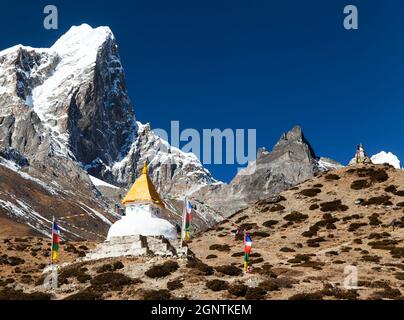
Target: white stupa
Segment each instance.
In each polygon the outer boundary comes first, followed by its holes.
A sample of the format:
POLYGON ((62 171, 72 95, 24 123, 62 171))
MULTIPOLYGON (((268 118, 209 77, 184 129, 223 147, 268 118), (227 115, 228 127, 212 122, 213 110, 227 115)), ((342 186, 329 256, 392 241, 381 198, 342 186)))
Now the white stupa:
POLYGON ((147 164, 145 163, 142 171, 142 175, 137 179, 121 203, 125 206, 125 211, 126 215, 120 220, 114 223, 110 228, 107 238, 108 241, 115 237, 119 237, 139 235, 146 236, 163 236, 168 239, 177 239, 177 229, 168 221, 159 217, 163 216, 166 210, 165 206, 147 173, 147 164))

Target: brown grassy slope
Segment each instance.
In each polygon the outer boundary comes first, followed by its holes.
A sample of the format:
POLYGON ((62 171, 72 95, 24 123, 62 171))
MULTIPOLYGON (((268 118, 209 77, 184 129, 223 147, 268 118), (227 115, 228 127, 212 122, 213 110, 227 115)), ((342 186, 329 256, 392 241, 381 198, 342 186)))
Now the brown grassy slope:
POLYGON ((62 243, 60 253, 59 288, 51 291, 46 290, 43 286, 44 277, 48 274, 43 274, 43 270, 49 266, 50 242, 45 239, 34 237, 26 237, 22 238, 0 238, 0 300, 5 299, 33 299, 32 294, 38 295, 41 300, 44 296, 54 299, 151 299, 174 298, 197 298, 206 299, 213 298, 218 299, 223 298, 223 292, 213 292, 205 286, 207 280, 217 278, 217 276, 209 276, 197 269, 197 266, 190 266, 185 259, 168 259, 160 257, 124 257, 83 262, 77 262, 82 255, 95 247, 95 243, 84 242, 74 243, 62 243), (167 268, 167 261, 177 263, 179 267, 167 268))
MULTIPOLYGON (((91 210, 85 207, 84 204, 89 207, 103 214, 113 222, 116 219, 112 217, 91 197, 91 191, 85 185, 78 185, 75 190, 67 190, 59 189, 57 195, 51 193, 42 186, 33 180, 25 179, 12 170, 0 165, 0 201, 11 203, 18 208, 28 207, 41 215, 51 221, 53 216, 60 221, 61 225, 73 233, 64 233, 65 237, 71 240, 89 239, 96 240, 102 239, 107 233, 109 225, 94 215, 90 215, 91 210), (71 217, 63 222, 60 218, 71 217)), ((23 217, 16 215, 12 212, 6 212, 6 208, 0 203, 0 218, 3 218, 5 223, 4 227, 0 227, 0 237, 37 235, 40 234, 33 229, 22 227, 27 224, 23 217), (18 231, 17 235, 13 230, 18 231)), ((30 224, 35 224, 31 220, 30 224)))
POLYGON ((363 299, 371 297, 383 283, 404 292, 402 274, 404 270, 404 217, 402 205, 404 198, 400 191, 404 190, 404 172, 387 166, 360 166, 341 169, 330 175, 324 174, 281 194, 286 199, 276 204, 261 202, 250 208, 237 214, 223 224, 195 239, 190 247, 203 261, 214 266, 229 264, 241 265, 242 257, 232 257, 242 252, 243 246, 241 239, 236 240, 229 232, 252 223, 253 253, 259 255, 258 261, 253 264, 256 273, 244 277, 243 281, 257 283, 263 279, 257 274, 265 263, 272 265, 272 271, 279 276, 286 276, 295 282, 292 288, 272 292, 266 297, 272 299, 287 298, 294 294, 306 292, 314 292, 323 288, 323 282, 330 282, 338 286, 344 284, 344 268, 348 265, 357 266, 361 288, 358 292, 363 299), (357 190, 351 189, 352 183, 359 180, 367 180, 366 188, 357 190), (370 203, 382 200, 383 204, 367 205, 358 204, 358 199, 370 200, 370 203), (331 211, 323 212, 325 202, 339 201, 329 205, 331 211), (221 251, 213 248, 218 245, 228 246, 229 250, 221 251), (397 191, 393 194, 384 190, 393 185, 397 191), (398 223, 394 231, 389 225, 394 218, 398 223), (387 196, 386 199, 371 199, 380 196, 387 196), (378 246, 372 242, 385 240, 378 246), (307 263, 307 257, 298 255, 312 255, 307 263), (209 255, 218 256, 212 259, 209 255))
MULTIPOLYGON (((31 289, 35 286, 35 282, 42 277, 43 270, 49 265, 50 259, 50 248, 51 244, 50 239, 46 239, 38 237, 20 237, 6 238, 2 237, 0 240, 0 288, 3 288, 10 284, 18 288, 31 289)), ((71 263, 94 247, 94 244, 87 242, 81 242, 77 243, 63 243, 60 247, 60 255, 62 259, 61 263, 71 263)))
MULTIPOLYGON (((66 265, 61 270, 63 284, 51 294, 53 299, 162 299, 171 298, 208 299, 400 299, 404 291, 404 264, 403 247, 404 213, 400 204, 404 199, 400 191, 404 190, 404 173, 389 167, 377 166, 359 167, 341 169, 330 176, 325 174, 283 193, 279 203, 260 202, 210 230, 194 238, 189 248, 205 263, 176 260, 179 268, 165 265, 167 259, 156 257, 119 258, 66 265), (241 238, 236 239, 230 232, 235 229, 252 227, 253 249, 253 273, 245 274, 241 270, 243 244, 241 238), (357 266, 359 275, 359 290, 344 290, 344 268, 348 265, 357 266), (398 222, 395 230, 388 225, 394 218, 398 222), (124 265, 117 268, 113 267, 118 261, 124 265), (324 213, 320 208, 332 210, 324 213), (356 180, 368 180, 357 184, 356 180), (365 188, 356 190, 359 185, 365 188), (362 205, 366 203, 383 203, 362 205)), ((27 280, 17 268, 40 268, 40 263, 48 262, 45 251, 40 251, 38 260, 29 258, 32 249, 26 249, 22 252, 16 251, 17 241, 11 239, 12 245, 8 242, 0 243, 1 254, 20 256, 27 260, 19 266, 0 265, 1 277, 13 279, 28 293, 44 291, 41 285, 42 275, 37 271, 31 284, 22 283, 27 280)), ((62 246, 62 262, 71 262, 82 254, 65 251, 69 244, 62 246)), ((74 244, 76 250, 80 252, 79 244, 74 244)), ((6 295, 11 296, 16 293, 6 291, 6 295)), ((38 238, 32 238, 31 242, 36 242, 38 238)), ((44 250, 48 244, 43 241, 44 250)))

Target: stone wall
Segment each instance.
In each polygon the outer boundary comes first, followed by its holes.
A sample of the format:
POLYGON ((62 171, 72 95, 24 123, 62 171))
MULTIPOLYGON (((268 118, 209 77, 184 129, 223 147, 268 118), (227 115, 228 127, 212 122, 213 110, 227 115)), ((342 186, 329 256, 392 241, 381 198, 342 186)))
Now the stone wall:
POLYGON ((191 254, 186 246, 181 247, 181 242, 173 240, 170 241, 162 236, 156 237, 137 235, 132 236, 114 237, 109 241, 106 241, 98 245, 92 252, 88 253, 83 260, 94 260, 117 257, 128 256, 147 256, 180 257, 186 257, 191 254))

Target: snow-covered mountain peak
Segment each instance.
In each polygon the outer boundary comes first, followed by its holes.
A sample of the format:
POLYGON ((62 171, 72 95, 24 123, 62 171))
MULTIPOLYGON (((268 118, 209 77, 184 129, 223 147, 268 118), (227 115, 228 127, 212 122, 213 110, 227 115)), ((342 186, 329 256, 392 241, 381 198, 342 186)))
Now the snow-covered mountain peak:
POLYGON ((400 161, 397 156, 390 152, 389 152, 382 151, 377 154, 372 156, 371 159, 372 163, 377 164, 383 164, 387 163, 391 165, 397 169, 401 169, 400 162, 400 161))
POLYGON ((17 56, 20 50, 30 51, 34 51, 43 52, 47 51, 49 49, 40 48, 36 49, 29 46, 25 46, 21 44, 19 44, 12 47, 0 51, 0 57, 6 56, 6 55, 15 57, 16 56, 17 56))
POLYGON ((108 27, 93 28, 86 24, 74 26, 68 31, 48 49, 35 49, 30 47, 18 46, 5 50, 0 58, 0 114, 8 117, 3 123, 4 136, 13 136, 0 142, 0 148, 17 150, 31 162, 43 163, 51 158, 61 158, 54 161, 72 161, 70 167, 79 166, 95 177, 111 183, 126 186, 134 180, 146 160, 149 164, 150 173, 159 191, 179 195, 194 188, 217 182, 203 166, 196 156, 169 146, 168 142, 156 136, 147 125, 137 123, 126 87, 124 73, 114 35, 108 27), (3 90, 3 84, 8 85, 3 90))
MULTIPOLYGON (((74 26, 59 39, 49 50, 51 52, 55 54, 59 57, 60 61, 51 77, 46 80, 42 88, 37 88, 33 94, 33 99, 34 105, 39 104, 39 110, 42 104, 52 102, 48 100, 54 97, 59 97, 60 90, 64 90, 69 87, 73 87, 78 85, 93 75, 87 71, 94 68, 100 50, 108 40, 115 40, 112 31, 107 27, 103 27, 93 28, 86 24, 78 26, 74 26)), ((116 44, 114 42, 110 44, 116 48, 116 44)))
POLYGON ((93 28, 86 24, 81 24, 83 25, 71 27, 64 35, 60 37, 50 49, 51 50, 56 52, 63 58, 73 58, 82 65, 95 63, 98 51, 107 40, 114 40, 113 34, 109 27, 103 27, 93 28))
MULTIPOLYGON (((33 108, 44 124, 51 132, 57 132, 60 148, 66 150, 69 137, 65 132, 67 127, 66 114, 63 109, 66 105, 63 101, 71 101, 77 93, 85 95, 89 88, 88 84, 93 83, 96 76, 96 69, 98 65, 98 71, 103 74, 110 74, 105 78, 111 78, 115 79, 113 83, 109 83, 104 90, 109 93, 113 92, 116 87, 120 86, 120 80, 124 77, 119 75, 123 73, 117 48, 112 31, 107 27, 103 27, 93 28, 86 24, 78 26, 74 26, 59 39, 49 50, 49 54, 57 57, 58 62, 54 69, 44 77, 42 84, 33 88, 31 97, 28 100, 33 108)), ((111 104, 108 100, 104 104, 111 104)), ((121 92, 126 96, 126 91, 121 92)))

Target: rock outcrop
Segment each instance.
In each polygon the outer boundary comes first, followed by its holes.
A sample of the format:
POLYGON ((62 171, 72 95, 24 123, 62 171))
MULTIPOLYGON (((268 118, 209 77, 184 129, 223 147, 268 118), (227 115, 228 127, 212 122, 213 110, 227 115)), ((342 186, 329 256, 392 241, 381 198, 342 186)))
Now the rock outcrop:
POLYGON ((179 194, 184 190, 216 181, 195 156, 171 149, 167 143, 152 133, 149 126, 136 122, 134 113, 125 82, 125 77, 115 37, 108 27, 101 27, 94 29, 87 25, 82 25, 77 27, 73 27, 49 49, 36 49, 19 45, 0 52, 0 149, 4 154, 13 149, 26 158, 33 170, 52 163, 48 171, 53 174, 52 167, 57 168, 58 173, 65 171, 71 178, 83 175, 83 169, 96 177, 111 183, 126 187, 134 180, 138 168, 143 165, 144 157, 152 164, 152 169, 158 166, 160 170, 151 176, 158 187, 162 188, 161 192, 179 194))
POLYGON ((98 244, 94 251, 89 252, 83 260, 95 260, 118 257, 131 256, 149 256, 178 257, 187 257, 188 253, 188 247, 180 245, 180 241, 173 240, 169 241, 163 237, 150 237, 139 235, 133 235, 135 236, 113 237, 111 240, 98 244))
POLYGON ((314 152, 299 126, 295 126, 291 131, 282 134, 281 138, 276 144, 271 152, 261 149, 258 154, 255 162, 250 164, 246 169, 240 171, 232 181, 228 184, 209 186, 203 188, 192 194, 192 197, 204 207, 210 208, 227 216, 232 214, 239 210, 244 208, 257 201, 276 195, 285 190, 293 186, 311 178, 321 170, 327 169, 320 167, 314 152))

